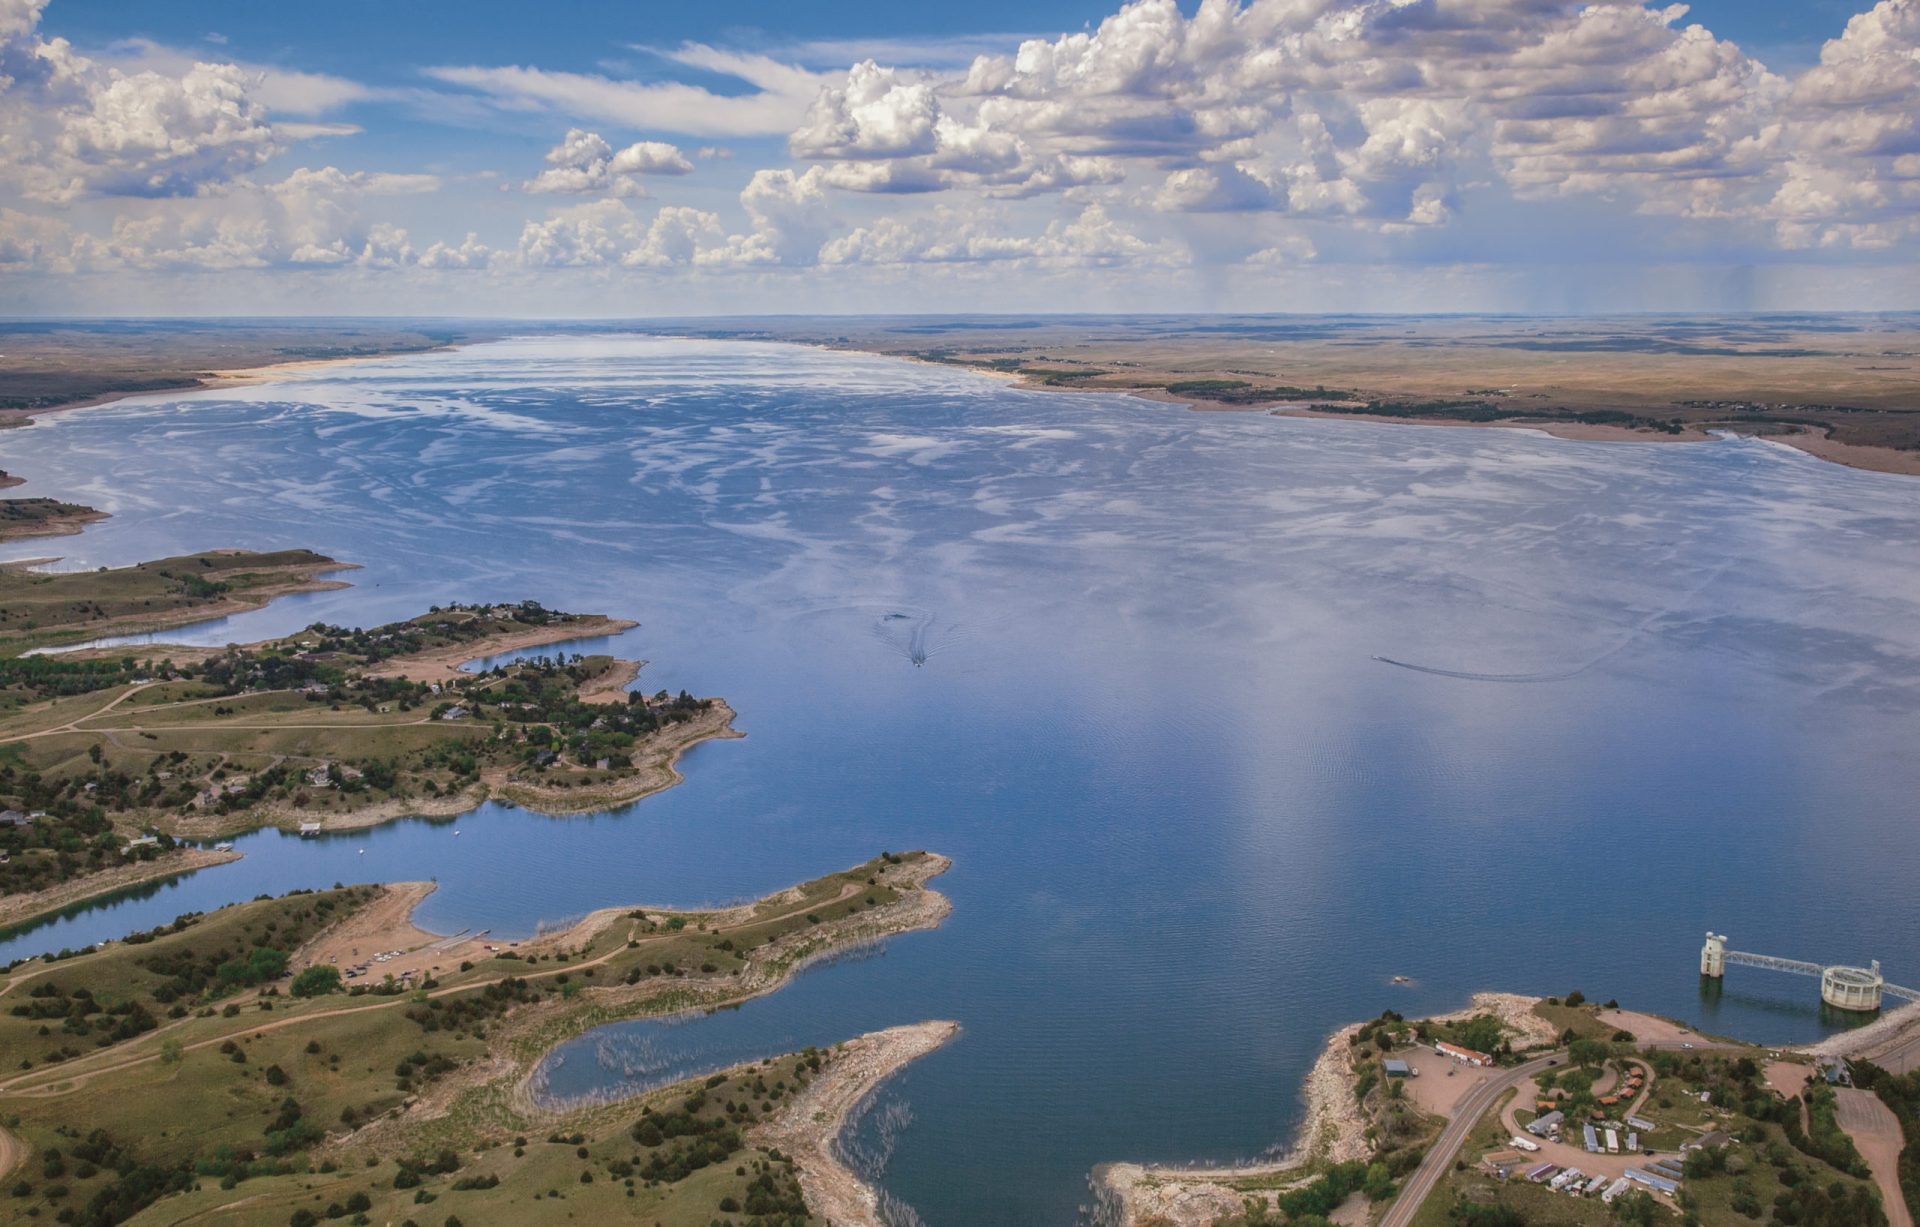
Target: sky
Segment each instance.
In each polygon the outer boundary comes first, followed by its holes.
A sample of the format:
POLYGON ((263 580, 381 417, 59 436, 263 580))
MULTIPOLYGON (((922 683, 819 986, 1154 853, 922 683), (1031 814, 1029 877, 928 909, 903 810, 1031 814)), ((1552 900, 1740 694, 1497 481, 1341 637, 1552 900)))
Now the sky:
POLYGON ((1552 0, 974 0, 964 5, 870 0, 692 5, 494 0, 261 4, 251 0, 0 0, 0 314, 434 314, 579 317, 923 311, 1685 311, 1920 309, 1920 0, 1702 0, 1694 5, 1552 0))

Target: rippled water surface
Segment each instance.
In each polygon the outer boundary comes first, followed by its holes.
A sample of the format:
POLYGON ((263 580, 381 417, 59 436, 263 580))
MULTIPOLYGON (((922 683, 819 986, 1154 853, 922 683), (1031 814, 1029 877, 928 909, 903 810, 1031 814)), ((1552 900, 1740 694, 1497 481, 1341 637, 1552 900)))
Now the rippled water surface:
POLYGON ((0 463, 49 493, 115 512, 81 537, 12 547, 92 567, 205 548, 309 546, 360 564, 352 590, 300 598, 176 638, 237 642, 324 620, 371 625, 450 600, 521 599, 639 619, 617 650, 652 662, 641 684, 727 696, 748 738, 691 753, 685 785, 622 812, 554 821, 494 805, 450 823, 409 822, 314 842, 264 832, 241 840, 246 859, 0 941, 0 959, 87 942, 258 893, 349 880, 438 877, 422 923, 519 935, 609 903, 688 904, 753 896, 892 848, 928 846, 955 857, 948 925, 807 975, 784 992, 706 1021, 604 1029, 554 1054, 552 1093, 583 1094, 925 1017, 959 1018, 965 1033, 886 1092, 912 1108, 883 1179, 932 1224, 1070 1222, 1096 1161, 1248 1156, 1289 1138, 1302 1076, 1326 1031, 1360 1015, 1453 1008, 1476 987, 1611 997, 1757 1039, 1818 1035, 1814 983, 1737 968, 1718 1002, 1702 1001, 1693 964, 1703 929, 1728 931, 1738 947, 1819 960, 1884 959, 1894 980, 1920 981, 1920 839, 1920 482, 1833 467, 1766 443, 1592 445, 1519 434, 1199 413, 1122 398, 1026 392, 947 369, 788 347, 613 338, 527 340, 321 371, 294 382, 70 412, 0 436, 0 463))

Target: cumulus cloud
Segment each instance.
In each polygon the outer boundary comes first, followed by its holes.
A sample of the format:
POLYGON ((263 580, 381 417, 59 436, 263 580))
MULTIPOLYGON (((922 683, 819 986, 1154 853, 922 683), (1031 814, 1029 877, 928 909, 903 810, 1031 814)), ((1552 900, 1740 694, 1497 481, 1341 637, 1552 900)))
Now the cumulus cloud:
POLYGON ((521 234, 518 253, 521 264, 531 268, 602 268, 665 269, 688 266, 711 257, 724 246, 725 232, 716 214, 680 206, 666 206, 644 220, 622 201, 605 199, 560 209, 541 220, 527 222, 521 234))
POLYGON ((145 202, 118 215, 106 237, 78 236, 72 246, 75 262, 88 267, 215 271, 244 268, 358 266, 400 269, 416 262, 405 230, 367 217, 363 206, 367 199, 433 191, 440 183, 432 176, 347 172, 331 167, 297 169, 280 181, 264 184, 237 182, 188 200, 145 202))
POLYGON ((1015 196, 1135 180, 1151 207, 1168 212, 1266 211, 1325 217, 1384 233, 1449 224, 1458 217, 1461 184, 1493 176, 1518 198, 1603 197, 1652 214, 1772 224, 1787 243, 1879 242, 1911 225, 1920 137, 1920 0, 1881 0, 1826 46, 1819 65, 1790 81, 1700 25, 1685 24, 1686 7, 1624 0, 1503 0, 1468 4, 1434 0, 1204 0, 1190 18, 1171 0, 1134 0, 1089 31, 1023 42, 1012 53, 979 55, 962 73, 908 73, 868 59, 823 88, 789 142, 793 155, 830 165, 829 183, 876 192, 964 188, 1015 196))
MULTIPOLYGON (((1054 38, 980 40, 970 60, 882 42, 841 47, 852 66, 823 72, 822 46, 769 57, 695 44, 644 52, 726 85, 485 65, 427 68, 434 88, 406 92, 417 113, 479 119, 562 117, 563 137, 531 178, 485 171, 562 206, 495 233, 455 218, 439 236, 409 236, 382 198, 446 188, 434 177, 280 168, 298 140, 349 135, 398 95, 320 73, 224 63, 136 39, 85 54, 40 28, 44 0, 0 1, 0 268, 52 271, 96 268, 593 269, 628 272, 934 264, 1096 269, 1200 260, 1241 260, 1259 270, 1417 249, 1431 259, 1455 227, 1466 245, 1499 242, 1514 216, 1569 210, 1645 214, 1646 250, 1704 239, 1718 251, 1898 249, 1920 235, 1920 0, 1875 0, 1799 72, 1778 72, 1688 18, 1684 5, 1623 0, 1197 0, 1130 0, 1091 28, 1054 38), (631 203, 729 152, 714 139, 784 136, 787 156, 741 167, 738 201, 711 211, 674 200, 645 213, 631 203), (600 134, 641 131, 688 138, 619 145, 600 134)), ((739 144, 742 159, 769 142, 739 144)))
POLYGON ((1070 219, 1055 219, 1040 234, 1018 235, 983 219, 945 210, 917 219, 884 218, 825 244, 820 253, 821 263, 838 265, 949 264, 1002 262, 1023 266, 1069 268, 1168 265, 1182 261, 1175 247, 1141 238, 1094 203, 1070 219))
POLYGON ((684 175, 694 170, 691 162, 672 144, 655 141, 638 142, 616 151, 600 135, 573 127, 558 145, 545 155, 550 168, 523 185, 526 191, 539 194, 572 194, 607 193, 617 196, 643 196, 646 192, 633 176, 648 175, 684 175))

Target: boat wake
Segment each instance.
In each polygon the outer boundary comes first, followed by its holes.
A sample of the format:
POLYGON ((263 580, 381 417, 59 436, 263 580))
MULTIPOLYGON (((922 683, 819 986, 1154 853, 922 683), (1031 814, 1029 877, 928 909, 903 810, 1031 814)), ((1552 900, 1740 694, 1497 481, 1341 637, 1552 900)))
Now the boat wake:
POLYGON ((917 667, 922 667, 933 657, 954 647, 968 637, 968 633, 956 624, 940 624, 934 612, 914 607, 888 609, 877 617, 871 628, 872 637, 917 667))
POLYGON ((1719 579, 1732 564, 1724 563, 1709 574, 1704 581, 1680 598, 1646 615, 1630 626, 1616 642, 1595 656, 1573 667, 1558 670, 1517 673, 1498 673, 1456 670, 1404 661, 1378 654, 1371 656, 1372 660, 1395 667, 1440 677, 1480 682, 1529 684, 1570 680, 1590 671, 1627 648, 1646 630, 1671 614, 1683 604, 1698 596, 1719 579))

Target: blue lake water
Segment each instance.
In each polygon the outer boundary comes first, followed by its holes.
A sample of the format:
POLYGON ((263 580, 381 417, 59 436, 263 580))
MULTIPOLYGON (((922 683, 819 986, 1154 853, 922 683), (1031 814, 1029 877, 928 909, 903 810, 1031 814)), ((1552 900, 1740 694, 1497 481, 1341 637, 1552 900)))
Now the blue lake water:
POLYGON ((606 904, 698 904, 750 897, 893 848, 930 847, 953 856, 951 921, 711 1020, 607 1029, 554 1054, 549 1088, 572 1095, 930 1017, 958 1018, 965 1033, 889 1087, 913 1109, 883 1182, 934 1225, 1070 1222, 1097 1161, 1247 1157, 1290 1138, 1303 1075, 1328 1030, 1363 1015, 1455 1008, 1478 987, 1608 997, 1762 1041, 1820 1035, 1813 982, 1736 968, 1718 1001, 1701 1000, 1694 961, 1709 926, 1742 948, 1827 961, 1883 959, 1893 980, 1920 982, 1920 839, 1920 481, 1842 469, 1760 441, 1681 445, 1572 443, 1524 434, 1198 413, 1126 398, 1026 392, 956 370, 785 346, 611 338, 535 338, 339 368, 248 390, 130 400, 0 434, 0 463, 46 493, 115 512, 82 536, 10 547, 92 568, 210 547, 311 547, 360 564, 353 586, 170 637, 241 642, 323 620, 371 625, 452 600, 522 599, 637 618, 617 650, 652 662, 640 684, 728 697, 748 738, 695 749, 683 786, 618 813, 550 820, 504 807, 305 842, 268 831, 239 840, 245 859, 0 940, 0 960, 90 942, 256 894, 342 881, 438 879, 418 918, 431 929, 524 934, 606 904))

